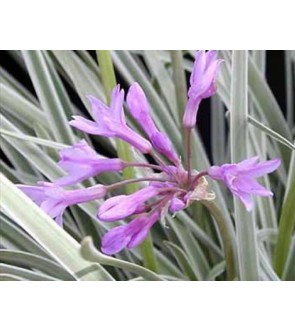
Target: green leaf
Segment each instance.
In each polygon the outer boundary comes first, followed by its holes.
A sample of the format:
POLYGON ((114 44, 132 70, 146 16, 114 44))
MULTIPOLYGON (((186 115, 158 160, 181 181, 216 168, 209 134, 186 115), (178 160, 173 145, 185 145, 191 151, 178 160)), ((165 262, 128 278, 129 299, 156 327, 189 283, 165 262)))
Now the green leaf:
POLYGON ((152 271, 135 264, 125 261, 120 260, 103 254, 96 250, 94 246, 91 238, 87 237, 82 241, 81 252, 82 256, 87 260, 93 262, 97 262, 101 264, 116 267, 122 268, 139 275, 143 277, 144 279, 152 281, 164 281, 161 277, 152 271))
MULTIPOLYGON (((248 136, 248 60, 247 51, 233 51, 233 61, 232 68, 230 122, 231 156, 231 163, 237 163, 249 157, 248 136)), ((237 237, 237 248, 238 256, 239 276, 241 280, 259 280, 257 244, 255 234, 255 225, 253 215, 247 211, 238 198, 234 197, 234 202, 235 218, 237 237)))
POLYGON ((290 142, 290 141, 279 134, 262 123, 257 120, 253 117, 249 115, 248 114, 248 119, 249 123, 250 123, 268 135, 280 143, 292 150, 295 150, 295 145, 290 142))
POLYGON ((69 105, 68 97, 66 95, 59 78, 52 66, 50 67, 47 62, 42 51, 23 51, 23 56, 35 89, 41 104, 45 112, 48 123, 54 123, 54 126, 50 127, 56 140, 64 143, 71 144, 75 142, 73 133, 68 122, 71 119, 67 119, 65 110, 69 105))
POLYGON ((50 276, 32 271, 22 268, 10 265, 0 263, 0 275, 6 274, 13 276, 17 278, 25 279, 33 281, 56 281, 59 280, 50 276))
POLYGON ((54 262, 50 260, 43 257, 32 254, 20 252, 21 251, 0 250, 0 262, 7 264, 30 269, 36 269, 43 273, 47 275, 58 279, 72 281, 77 279, 67 271, 54 262))
POLYGON ((292 241, 292 235, 294 231, 295 227, 295 215, 294 211, 295 193, 295 152, 293 152, 291 161, 290 165, 290 169, 287 189, 285 195, 283 204, 280 216, 279 225, 279 231, 274 256, 274 267, 276 272, 278 276, 282 277, 284 273, 286 263, 290 249, 292 241))
POLYGON ((21 140, 25 140, 41 145, 49 147, 56 149, 62 149, 68 147, 70 146, 60 143, 55 142, 44 139, 39 138, 19 133, 10 132, 10 131, 4 129, 0 129, 0 134, 6 136, 13 137, 21 140))
POLYGON ((22 96, 17 92, 11 88, 6 85, 1 83, 0 86, 1 93, 1 97, 0 101, 4 111, 10 114, 14 117, 28 126, 32 128, 37 123, 38 123, 48 128, 48 123, 44 114, 37 106, 33 104, 22 96))
POLYGON ((185 252, 179 247, 173 243, 168 241, 164 241, 164 244, 169 248, 176 259, 178 263, 182 269, 189 279, 189 280, 196 281, 197 279, 196 274, 195 276, 194 272, 191 267, 191 263, 190 263, 188 258, 185 252))

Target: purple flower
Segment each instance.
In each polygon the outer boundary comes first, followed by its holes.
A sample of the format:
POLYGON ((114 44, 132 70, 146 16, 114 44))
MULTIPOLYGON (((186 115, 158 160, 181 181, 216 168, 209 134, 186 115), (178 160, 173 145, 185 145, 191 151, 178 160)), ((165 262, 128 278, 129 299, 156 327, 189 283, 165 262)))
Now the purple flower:
POLYGON ((63 225, 62 216, 65 209, 69 206, 86 202, 102 198, 106 195, 107 189, 102 185, 98 185, 88 188, 84 189, 80 189, 67 191, 53 183, 39 182, 39 186, 34 186, 18 185, 18 189, 19 188, 47 213, 50 217, 54 218, 59 225, 63 225))
MULTIPOLYGON (((215 199, 215 194, 209 191, 205 176, 209 175, 213 180, 222 180, 231 192, 242 200, 247 210, 251 210, 253 205, 251 195, 266 196, 272 195, 271 191, 260 185, 255 178, 271 172, 278 168, 281 161, 277 159, 259 163, 257 156, 235 164, 227 164, 220 166, 212 166, 208 170, 196 171, 191 168, 191 144, 187 144, 186 159, 186 170, 167 135, 159 131, 152 118, 149 104, 143 91, 138 84, 134 83, 130 88, 127 95, 127 102, 130 112, 146 133, 149 141, 127 126, 123 110, 124 94, 119 85, 114 88, 112 92, 110 108, 94 97, 89 96, 94 122, 77 116, 70 122, 72 126, 87 133, 109 137, 114 137, 124 140, 143 153, 151 153, 153 147, 169 160, 164 162, 159 156, 152 154, 155 160, 159 165, 150 164, 146 162, 125 162, 117 158, 109 159, 99 155, 83 140, 72 146, 61 151, 59 164, 68 174, 52 183, 39 182, 39 186, 29 186, 19 185, 20 189, 62 226, 62 214, 67 207, 101 198, 113 190, 135 182, 148 182, 147 186, 129 195, 120 195, 109 198, 101 205, 97 212, 97 216, 100 221, 111 222, 130 217, 131 221, 127 224, 113 228, 102 238, 102 250, 105 254, 113 255, 125 248, 132 248, 140 244, 146 237, 151 227, 167 212, 176 213, 186 208, 194 201, 209 201, 215 199), (131 166, 136 167, 148 167, 155 170, 160 171, 146 177, 124 180, 107 186, 99 185, 84 189, 66 190, 61 187, 75 184, 99 173, 119 171, 131 166)), ((195 126, 199 103, 205 98, 212 96, 216 91, 216 77, 221 61, 217 59, 217 51, 198 51, 190 80, 191 85, 188 92, 188 100, 183 119, 183 126, 188 131, 195 126)), ((186 136, 191 140, 191 135, 186 136)))
POLYGON ((164 155, 171 161, 178 166, 180 162, 171 142, 165 133, 160 132, 157 128, 151 116, 150 112, 150 108, 148 102, 144 93, 138 83, 134 83, 129 89, 127 96, 127 102, 130 112, 136 121, 140 124, 142 128, 148 136, 153 145, 156 150, 164 155))
POLYGON ((129 223, 125 225, 119 226, 114 228, 104 235, 102 242, 102 251, 108 255, 112 255, 117 253, 126 247, 130 249, 139 245, 147 236, 150 229, 156 221, 160 218, 161 212, 157 210, 149 214, 143 214, 134 219, 129 223))
POLYGON ((273 194, 271 191, 265 188, 256 181, 255 178, 272 172, 280 166, 280 159, 275 159, 258 163, 258 157, 253 157, 236 164, 225 164, 221 166, 213 166, 209 168, 208 175, 215 180, 222 180, 233 194, 240 198, 248 211, 252 210, 253 206, 251 195, 264 196, 272 196, 273 194))
POLYGON ((73 116, 74 120, 70 121, 70 124, 76 128, 90 134, 101 135, 107 137, 117 137, 127 142, 139 150, 144 153, 149 153, 151 149, 151 144, 137 133, 128 127, 126 123, 123 107, 124 95, 124 91, 120 90, 120 86, 118 84, 112 91, 111 103, 110 107, 107 106, 98 99, 92 96, 88 97, 91 104, 93 117, 95 121, 91 121, 79 116, 73 116))
POLYGON ((148 187, 141 189, 134 193, 123 197, 121 195, 121 199, 116 199, 112 198, 106 201, 100 207, 98 211, 98 219, 105 221, 116 221, 127 217, 133 214, 142 209, 144 202, 150 199, 158 194, 158 189, 152 186, 148 186, 148 187))
POLYGON ((216 93, 216 79, 219 67, 222 60, 217 59, 217 51, 198 51, 196 55, 192 73, 190 79, 190 87, 188 93, 188 100, 184 114, 183 120, 183 124, 184 128, 190 129, 196 126, 196 119, 199 106, 201 100, 210 97, 216 93))
POLYGON ((122 170, 126 166, 122 160, 115 158, 111 159, 103 157, 99 155, 89 146, 85 140, 81 140, 79 143, 73 145, 72 147, 66 148, 60 151, 60 157, 61 159, 58 163, 61 168, 68 172, 68 175, 61 178, 55 181, 55 184, 62 186, 72 185, 82 181, 90 177, 94 176, 103 172, 118 171, 122 170))

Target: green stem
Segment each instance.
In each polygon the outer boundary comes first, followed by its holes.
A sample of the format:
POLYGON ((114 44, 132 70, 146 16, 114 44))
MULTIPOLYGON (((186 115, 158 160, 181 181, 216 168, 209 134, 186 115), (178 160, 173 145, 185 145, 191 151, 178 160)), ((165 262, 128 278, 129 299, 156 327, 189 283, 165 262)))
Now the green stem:
MULTIPOLYGON (((111 93, 116 84, 116 80, 114 68, 111 57, 110 51, 106 50, 96 50, 99 66, 101 71, 101 77, 105 91, 106 96, 108 103, 110 103, 111 93)), ((143 243, 140 247, 142 253, 144 266, 154 271, 158 270, 157 269, 157 264, 156 259, 153 248, 151 237, 149 236, 143 243)), ((116 145, 119 158, 127 162, 133 162, 132 152, 128 144, 117 139, 116 141, 116 145)), ((136 177, 135 169, 128 167, 123 170, 123 176, 125 180, 131 179, 136 177)), ((135 183, 131 183, 125 188, 128 195, 138 190, 138 185, 135 183)))
MULTIPOLYGON (((106 186, 108 190, 113 190, 118 188, 122 186, 126 186, 130 184, 134 184, 134 183, 150 181, 161 182, 170 182, 172 181, 167 181, 167 179, 162 178, 144 177, 142 178, 138 178, 130 179, 119 182, 106 186)), ((173 188, 166 188, 170 190, 173 188)), ((179 188, 174 188, 177 189, 179 188)))
POLYGON ((185 131, 185 141, 186 159, 186 165, 188 173, 188 179, 187 183, 190 184, 191 178, 191 129, 189 129, 185 131))
POLYGON ((235 267, 235 240, 231 234, 230 230, 228 228, 226 220, 221 211, 216 204, 212 201, 201 201, 202 204, 206 206, 216 223, 220 233, 223 244, 225 257, 226 267, 227 281, 234 280, 236 276, 235 267))

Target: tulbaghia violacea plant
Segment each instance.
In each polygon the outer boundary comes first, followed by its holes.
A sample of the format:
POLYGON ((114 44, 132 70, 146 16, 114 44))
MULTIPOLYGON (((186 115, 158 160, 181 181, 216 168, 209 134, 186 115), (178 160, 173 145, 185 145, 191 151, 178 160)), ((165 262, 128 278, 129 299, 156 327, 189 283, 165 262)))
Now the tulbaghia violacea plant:
POLYGON ((105 254, 113 255, 125 248, 132 248, 139 245, 147 236, 151 227, 166 213, 174 214, 186 208, 194 201, 207 201, 214 200, 215 195, 210 189, 205 176, 209 176, 213 180, 223 181, 230 191, 242 201, 249 212, 253 206, 251 195, 268 196, 273 194, 253 179, 278 169, 281 162, 277 159, 259 163, 256 156, 236 164, 227 164, 219 166, 213 166, 206 170, 191 170, 191 132, 196 124, 198 109, 202 99, 210 97, 216 92, 216 78, 221 61, 217 57, 217 51, 199 51, 196 55, 194 66, 191 76, 187 104, 183 118, 183 125, 186 135, 186 162, 184 166, 168 136, 157 128, 152 118, 149 104, 144 92, 138 83, 134 83, 130 88, 127 95, 127 105, 132 116, 138 123, 146 134, 147 138, 143 137, 128 126, 126 122, 123 108, 124 92, 118 84, 113 90, 109 107, 93 96, 89 96, 94 122, 76 115, 70 124, 85 133, 118 138, 128 143, 134 148, 145 154, 150 154, 156 164, 137 162, 129 163, 118 158, 109 159, 99 155, 83 140, 69 148, 63 149, 60 153, 59 165, 67 172, 66 176, 58 179, 53 183, 39 183, 39 186, 18 186, 62 226, 62 214, 68 206, 102 198, 114 190, 131 183, 143 183, 142 187, 132 194, 114 196, 108 199, 98 208, 97 215, 99 222, 113 222, 131 218, 130 222, 112 229, 103 236, 102 243, 102 250, 105 254), (128 167, 144 167, 155 171, 152 176, 135 178, 108 185, 98 185, 84 189, 67 190, 62 187, 73 185, 103 172, 116 172, 128 167))

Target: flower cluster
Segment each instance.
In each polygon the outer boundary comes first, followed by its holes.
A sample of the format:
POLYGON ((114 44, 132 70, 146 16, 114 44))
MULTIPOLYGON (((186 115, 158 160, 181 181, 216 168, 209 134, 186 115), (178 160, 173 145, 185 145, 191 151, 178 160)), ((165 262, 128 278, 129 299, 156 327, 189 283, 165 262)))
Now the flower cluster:
MULTIPOLYGON (((146 184, 133 194, 113 196, 100 205, 97 212, 97 219, 103 222, 112 222, 131 217, 131 222, 111 229, 102 239, 102 251, 110 255, 115 254, 125 248, 132 248, 140 244, 146 237, 151 227, 167 212, 175 213, 186 208, 195 200, 211 200, 215 199, 215 194, 209 191, 205 176, 222 181, 234 195, 240 198, 247 210, 251 210, 253 205, 251 195, 266 196, 272 195, 272 192, 261 186, 254 178, 271 172, 279 167, 280 161, 276 159, 259 163, 257 156, 234 164, 227 164, 220 166, 213 166, 203 171, 191 171, 190 165, 184 167, 168 136, 158 129, 152 118, 150 107, 144 92, 138 84, 134 83, 129 89, 126 100, 130 115, 139 123, 146 135, 146 139, 129 127, 126 122, 123 108, 124 98, 124 92, 118 84, 113 90, 109 107, 93 96, 88 97, 92 108, 93 122, 77 115, 69 124, 85 133, 109 137, 115 137, 126 142, 144 154, 151 154, 156 164, 134 162, 130 163, 118 158, 106 158, 98 154, 83 140, 71 147, 63 149, 60 153, 59 166, 68 174, 51 183, 39 182, 37 186, 18 185, 20 189, 61 225, 63 212, 69 206, 103 198, 111 191, 122 186, 135 182, 146 184), (96 185, 90 188, 70 190, 63 187, 74 185, 100 173, 121 171, 127 167, 145 167, 155 170, 152 176, 130 179, 109 185, 96 185)), ((190 81, 191 85, 188 92, 188 100, 183 119, 183 126, 188 133, 195 127, 199 105, 202 99, 212 96, 216 91, 216 77, 221 61, 217 57, 217 51, 199 51, 197 53, 190 81)), ((192 152, 187 151, 188 156, 192 152)))

